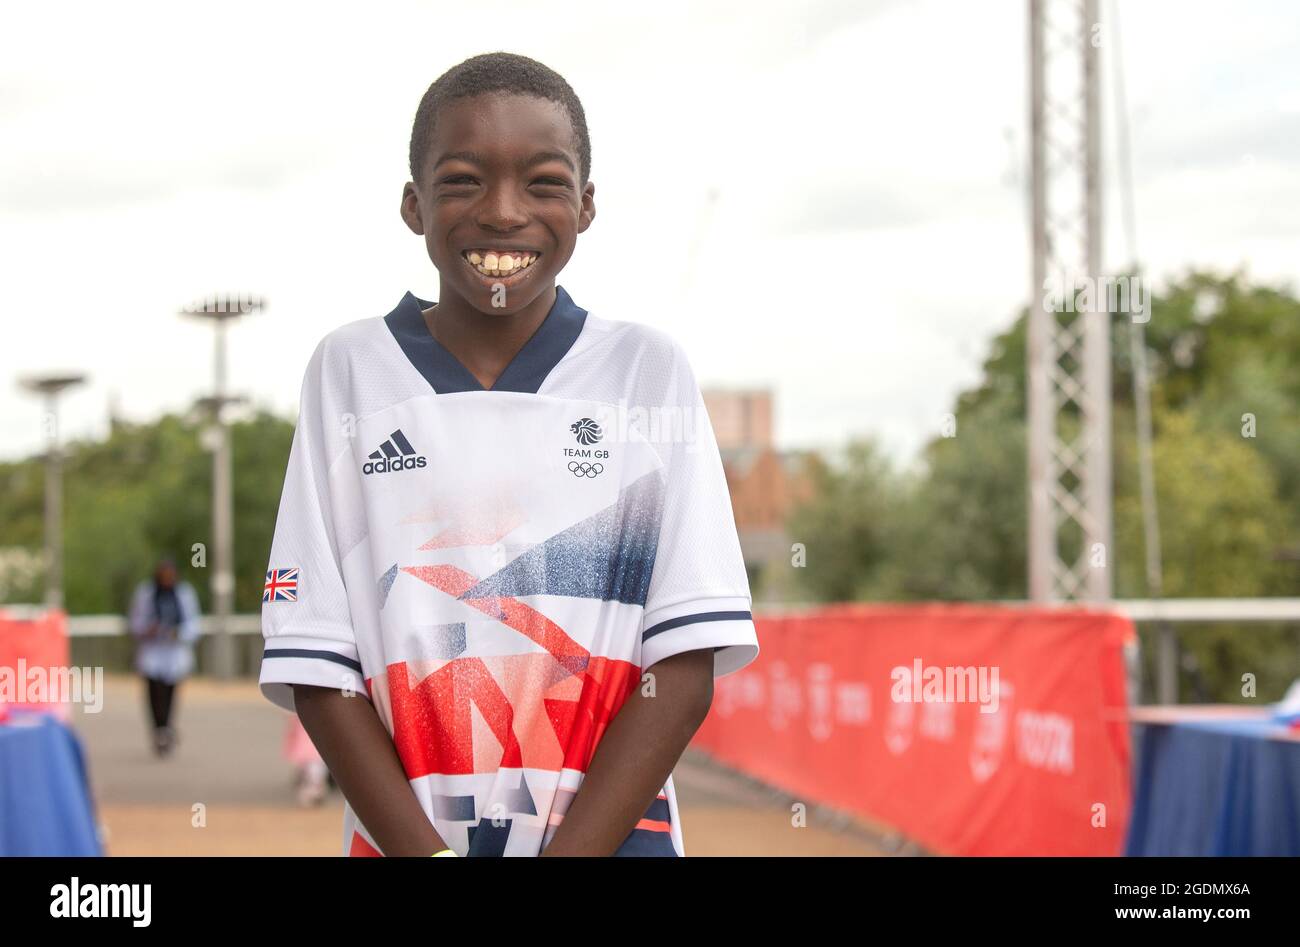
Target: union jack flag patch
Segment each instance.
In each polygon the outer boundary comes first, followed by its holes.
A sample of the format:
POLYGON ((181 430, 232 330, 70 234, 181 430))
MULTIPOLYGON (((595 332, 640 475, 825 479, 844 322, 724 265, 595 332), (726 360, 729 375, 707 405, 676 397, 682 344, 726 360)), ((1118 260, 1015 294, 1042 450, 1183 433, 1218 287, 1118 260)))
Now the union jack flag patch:
POLYGON ((296 602, 298 598, 298 590, 299 568, 267 570, 262 601, 266 603, 271 602, 296 602))

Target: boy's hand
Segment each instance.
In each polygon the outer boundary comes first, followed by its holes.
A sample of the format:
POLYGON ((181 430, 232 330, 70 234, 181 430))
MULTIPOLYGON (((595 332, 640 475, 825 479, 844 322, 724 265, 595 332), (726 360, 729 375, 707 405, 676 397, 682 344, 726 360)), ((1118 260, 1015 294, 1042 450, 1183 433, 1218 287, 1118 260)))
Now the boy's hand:
POLYGON ((654 677, 654 697, 646 696, 640 686, 628 697, 611 722, 597 748, 582 783, 561 824, 541 855, 609 856, 615 853, 653 802, 707 714, 712 701, 714 657, 712 648, 671 655, 645 671, 654 677))
POLYGON ((347 695, 336 689, 294 684, 293 690, 298 716, 362 825, 386 856, 429 856, 449 847, 437 832, 414 794, 390 736, 367 698, 357 695, 347 695))

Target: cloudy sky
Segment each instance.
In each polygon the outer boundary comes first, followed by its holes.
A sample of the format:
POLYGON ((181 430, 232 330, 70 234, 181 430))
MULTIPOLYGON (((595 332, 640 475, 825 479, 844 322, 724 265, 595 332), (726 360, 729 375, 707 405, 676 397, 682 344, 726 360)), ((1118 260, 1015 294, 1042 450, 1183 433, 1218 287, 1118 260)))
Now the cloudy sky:
MULTIPOLYGON (((294 413, 303 367, 320 336, 341 323, 388 312, 406 290, 436 297, 436 272, 397 214, 413 112, 426 86, 449 66, 474 53, 503 49, 536 57, 563 73, 583 100, 591 130, 598 216, 561 279, 580 305, 607 318, 652 322, 677 337, 706 384, 772 386, 778 398, 778 437, 785 446, 833 446, 854 435, 875 435, 902 459, 936 431, 956 392, 977 380, 989 338, 1006 327, 1029 294, 1026 182, 1026 4, 1020 0, 918 2, 656 3, 651 14, 622 3, 493 3, 492 7, 375 1, 343 13, 317 3, 57 3, 9 5, 0 44, 0 272, 5 307, 0 338, 0 459, 29 455, 41 444, 40 405, 16 387, 27 372, 85 370, 92 382, 65 398, 65 436, 102 436, 111 400, 132 420, 184 408, 210 387, 211 330, 174 313, 192 299, 219 288, 265 295, 271 306, 231 332, 232 388, 275 411, 294 413), (622 291, 631 266, 656 274, 653 295, 622 291)), ((1300 285, 1300 5, 1283 1, 1241 3, 1119 2, 1132 132, 1140 256, 1157 276, 1207 266, 1300 285)), ((1108 265, 1124 262, 1116 191, 1108 195, 1108 265)), ((1109 179, 1114 180, 1114 134, 1107 141, 1109 179)))

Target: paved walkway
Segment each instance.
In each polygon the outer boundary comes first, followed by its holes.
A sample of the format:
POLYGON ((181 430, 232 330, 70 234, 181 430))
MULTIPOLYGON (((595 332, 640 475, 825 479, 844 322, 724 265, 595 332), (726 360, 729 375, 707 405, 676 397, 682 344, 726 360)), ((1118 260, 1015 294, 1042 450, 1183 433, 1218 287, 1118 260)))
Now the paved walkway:
MULTIPOLYGON (((300 809, 295 803, 289 768, 279 755, 288 716, 264 700, 253 681, 225 683, 194 679, 183 686, 178 698, 177 722, 182 742, 171 759, 158 760, 147 740, 143 686, 132 677, 108 676, 102 713, 85 715, 78 707, 75 723, 87 751, 92 784, 110 855, 337 855, 341 847, 342 800, 337 793, 318 809, 300 809)), ((687 851, 692 856, 733 855, 885 855, 884 847, 863 829, 811 812, 806 827, 793 828, 788 799, 718 766, 703 755, 690 750, 675 772, 687 851)))

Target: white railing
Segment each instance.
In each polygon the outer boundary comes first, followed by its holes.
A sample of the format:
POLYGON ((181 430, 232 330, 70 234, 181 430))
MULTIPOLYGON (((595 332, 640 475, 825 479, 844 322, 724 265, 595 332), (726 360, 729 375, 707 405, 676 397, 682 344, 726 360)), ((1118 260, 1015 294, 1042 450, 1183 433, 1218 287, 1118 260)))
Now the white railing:
MULTIPOLYGON (((1224 598, 1133 600, 1115 600, 1104 605, 1093 605, 1083 602, 1060 603, 1047 606, 1053 608, 1095 608, 1099 610, 1117 612, 1134 621, 1199 622, 1289 622, 1300 621, 1300 598, 1279 598, 1224 598)), ((1017 601, 998 603, 1018 607, 1036 607, 1032 602, 1017 601)))
MULTIPOLYGON (((128 634, 126 618, 119 615, 84 615, 82 616, 70 616, 67 620, 69 636, 74 638, 87 637, 108 637, 128 634)), ((234 634, 262 634, 261 615, 256 613, 232 615, 230 621, 230 631, 234 634)), ((202 616, 201 621, 202 630, 204 635, 212 634, 216 619, 211 616, 202 616)))
MULTIPOLYGON (((1300 598, 1259 598, 1245 599, 1220 598, 1208 599, 1114 600, 1099 610, 1118 612, 1134 621, 1200 622, 1300 622, 1300 598)), ((126 619, 120 615, 80 615, 67 618, 70 637, 107 637, 127 634, 126 619)), ((230 618, 230 629, 233 634, 248 635, 261 633, 261 614, 236 614, 230 618)), ((755 602, 755 611, 761 614, 795 613, 820 606, 814 605, 766 605, 755 602)), ((3 611, 16 616, 44 611, 34 606, 3 606, 3 611)), ((1003 601, 987 603, 1012 607, 1036 607, 1034 603, 1023 601, 1003 601)), ((204 635, 212 633, 215 620, 212 616, 203 616, 202 621, 204 635)), ((1084 603, 1062 603, 1045 607, 1054 608, 1092 607, 1084 603)))
MULTIPOLYGON (((979 601, 969 602, 864 602, 856 604, 869 605, 902 606, 936 604, 961 604, 999 606, 1015 608, 1090 609, 1118 613, 1134 621, 1197 622, 1300 622, 1300 598, 1271 597, 1267 598, 1222 598, 1143 600, 1114 600, 1102 606, 1083 602, 1063 602, 1043 604, 1022 600, 979 601)), ((756 613, 773 617, 811 612, 824 607, 822 603, 793 604, 756 602, 753 607, 756 613)))

